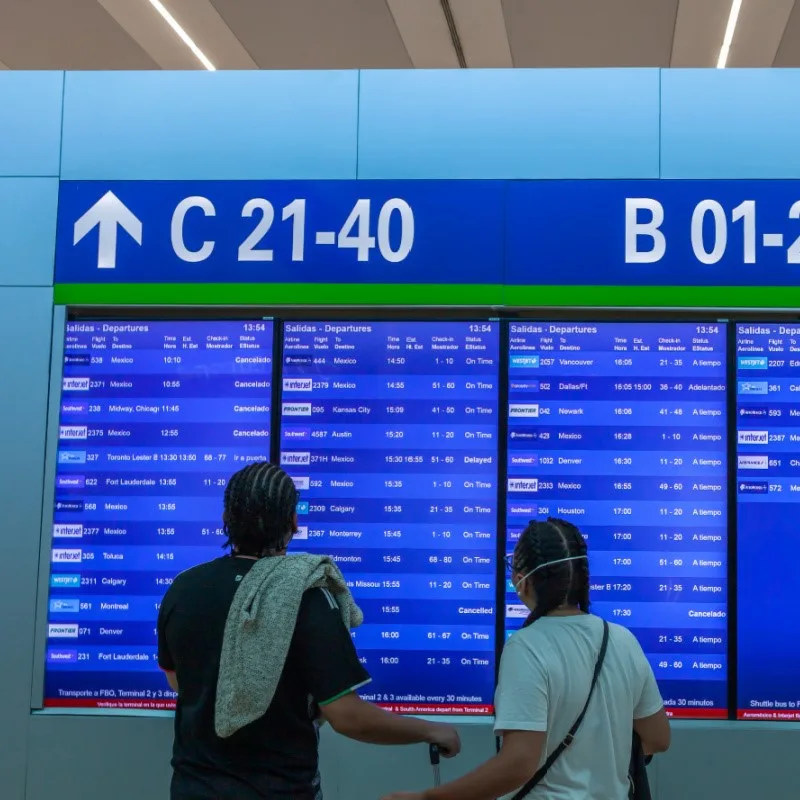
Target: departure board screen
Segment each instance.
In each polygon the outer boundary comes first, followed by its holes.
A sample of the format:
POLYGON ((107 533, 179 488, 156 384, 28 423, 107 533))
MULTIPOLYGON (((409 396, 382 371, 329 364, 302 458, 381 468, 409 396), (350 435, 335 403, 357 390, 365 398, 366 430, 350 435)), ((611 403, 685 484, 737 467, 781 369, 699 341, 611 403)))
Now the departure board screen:
POLYGON ((353 634, 359 654, 373 680, 361 693, 365 698, 402 713, 488 714, 492 712, 495 646, 499 324, 492 322, 285 322, 282 359, 281 461, 300 489, 300 530, 292 549, 331 555, 341 568, 366 620, 353 634))
POLYGON ((738 580, 738 718, 754 720, 800 720, 800 626, 793 610, 800 578, 800 528, 797 521, 800 513, 800 323, 776 323, 738 324, 736 331, 737 450, 738 580))
MULTIPOLYGON (((668 323, 563 323, 511 322, 509 361, 507 550, 510 554, 529 519, 553 516, 575 523, 587 537, 590 559, 592 612, 633 630, 651 662, 669 711, 683 717, 725 718, 727 711, 727 673, 726 352, 724 324, 668 323)), ((506 608, 506 636, 518 628, 528 615, 508 582, 506 608)))
POLYGON ((224 538, 221 520, 224 488, 231 474, 251 461, 269 459, 273 323, 271 321, 72 321, 66 325, 47 620, 44 706, 146 709, 172 709, 175 697, 157 666, 156 621, 161 598, 178 572, 221 555, 224 538))

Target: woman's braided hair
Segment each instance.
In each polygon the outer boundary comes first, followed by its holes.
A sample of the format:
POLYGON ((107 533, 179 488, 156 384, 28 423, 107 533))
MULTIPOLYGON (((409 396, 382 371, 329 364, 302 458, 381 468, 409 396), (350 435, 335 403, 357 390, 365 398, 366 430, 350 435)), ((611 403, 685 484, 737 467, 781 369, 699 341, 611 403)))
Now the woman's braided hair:
POLYGON ((526 622, 526 626, 564 605, 577 606, 584 612, 589 611, 589 573, 586 542, 577 527, 566 521, 549 517, 546 521, 531 521, 522 533, 513 555, 514 571, 521 575, 526 575, 542 565, 562 559, 584 556, 576 559, 545 566, 525 579, 531 582, 536 595, 536 606, 526 622))
POLYGON ((227 485, 224 496, 224 530, 228 538, 222 547, 229 547, 238 554, 258 557, 284 549, 289 534, 293 532, 295 515, 299 494, 291 477, 278 466, 265 462, 256 462, 235 473, 227 485))

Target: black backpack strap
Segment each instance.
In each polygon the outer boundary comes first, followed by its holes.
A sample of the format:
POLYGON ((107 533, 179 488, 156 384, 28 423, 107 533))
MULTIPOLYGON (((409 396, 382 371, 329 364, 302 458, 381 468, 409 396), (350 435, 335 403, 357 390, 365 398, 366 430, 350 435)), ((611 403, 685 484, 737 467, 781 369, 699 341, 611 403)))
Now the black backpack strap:
POLYGON ((608 645, 609 633, 609 624, 603 620, 603 638, 595 666, 588 697, 580 714, 561 743, 554 750, 532 778, 520 789, 513 795, 512 800, 523 800, 535 786, 539 784, 560 756, 572 743, 584 719, 596 687, 597 683, 605 658, 608 645))

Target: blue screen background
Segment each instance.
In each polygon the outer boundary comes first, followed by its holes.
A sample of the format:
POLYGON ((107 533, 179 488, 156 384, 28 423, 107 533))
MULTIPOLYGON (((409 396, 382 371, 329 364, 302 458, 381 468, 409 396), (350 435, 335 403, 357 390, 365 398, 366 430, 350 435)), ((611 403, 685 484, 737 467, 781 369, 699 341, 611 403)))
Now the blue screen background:
POLYGON ((797 508, 800 503, 800 324, 788 323, 741 323, 736 330, 738 568, 738 717, 744 719, 773 720, 800 720, 800 635, 793 606, 800 581, 800 561, 797 555, 797 508))
POLYGON ((273 331, 271 321, 110 321, 68 322, 65 337, 47 623, 45 705, 160 709, 174 706, 174 696, 157 668, 156 621, 161 599, 177 572, 222 555, 222 493, 230 475, 250 461, 269 459, 273 331))
MULTIPOLYGON (((676 715, 688 717, 725 717, 727 705, 727 471, 725 325, 717 324, 671 323, 510 323, 509 347, 507 552, 511 553, 529 519, 553 516, 577 524, 589 542, 592 611, 633 630, 651 662, 667 706, 676 715)), ((508 582, 506 600, 506 637, 521 627, 528 613, 508 582)))
POLYGON ((282 361, 281 460, 308 501, 301 505, 301 531, 293 546, 312 552, 334 553, 365 616, 365 624, 353 633, 359 654, 374 679, 361 695, 394 710, 409 713, 490 713, 493 703, 496 608, 498 393, 499 323, 486 322, 319 322, 285 323, 282 361))

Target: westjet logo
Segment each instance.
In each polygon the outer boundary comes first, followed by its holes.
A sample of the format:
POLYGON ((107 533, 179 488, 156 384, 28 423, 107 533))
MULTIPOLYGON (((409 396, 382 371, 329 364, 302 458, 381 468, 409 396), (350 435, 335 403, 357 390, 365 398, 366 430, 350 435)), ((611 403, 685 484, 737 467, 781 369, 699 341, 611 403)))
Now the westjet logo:
POLYGON ((510 358, 510 367, 515 368, 526 368, 537 369, 540 365, 540 355, 512 355, 510 358))
POLYGON ((753 431, 749 430, 745 431, 741 430, 737 432, 737 443, 744 445, 766 445, 769 441, 769 431, 753 431))
POLYGON ((737 360, 738 368, 742 370, 758 370, 767 369, 768 365, 768 361, 767 357, 739 357, 737 360))
POLYGON ((50 585, 53 588, 76 588, 80 587, 80 575, 64 574, 51 574, 50 585))

